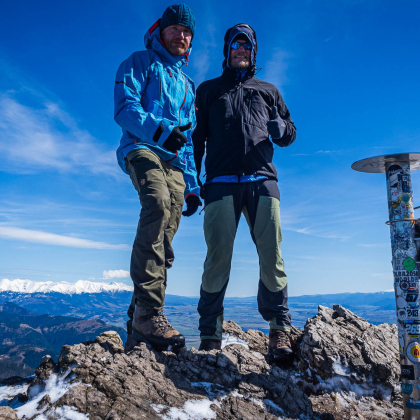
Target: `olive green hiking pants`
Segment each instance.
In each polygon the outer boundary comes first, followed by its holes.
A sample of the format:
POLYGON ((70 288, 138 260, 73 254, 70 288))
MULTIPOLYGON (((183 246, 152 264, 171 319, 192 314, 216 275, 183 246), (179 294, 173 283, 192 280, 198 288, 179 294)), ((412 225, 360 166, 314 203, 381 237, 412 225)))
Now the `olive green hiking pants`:
POLYGON ((204 227, 204 231, 207 248, 207 255, 204 265, 198 310, 200 316, 199 327, 201 339, 222 339, 223 302, 230 275, 231 264, 234 242, 240 217, 243 213, 249 226, 252 238, 256 246, 259 258, 260 272, 257 298, 259 311, 263 318, 269 322, 270 328, 289 331, 291 324, 291 318, 288 307, 287 281, 280 246, 282 239, 280 223, 280 207, 278 186, 275 180, 263 180, 258 182, 240 183, 217 183, 206 185, 204 227))
POLYGON ((128 329, 133 316, 135 304, 147 309, 160 309, 164 307, 167 278, 166 270, 172 267, 174 259, 174 252, 171 244, 180 222, 184 198, 185 185, 182 170, 166 162, 154 153, 147 149, 136 149, 127 154, 126 165, 132 182, 139 196, 141 207, 140 217, 132 251, 130 270, 130 274, 134 284, 134 291, 132 301, 127 313, 129 318, 128 329))

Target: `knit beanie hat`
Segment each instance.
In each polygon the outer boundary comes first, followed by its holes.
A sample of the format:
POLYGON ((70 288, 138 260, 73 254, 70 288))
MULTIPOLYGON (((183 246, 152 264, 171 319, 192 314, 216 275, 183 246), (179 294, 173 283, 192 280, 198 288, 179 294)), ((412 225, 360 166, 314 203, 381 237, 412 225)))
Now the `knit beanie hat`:
POLYGON ((168 7, 163 14, 160 23, 160 29, 161 33, 166 27, 173 25, 181 25, 186 27, 190 30, 192 34, 192 38, 194 37, 195 27, 195 18, 193 13, 189 7, 185 4, 176 4, 168 7))

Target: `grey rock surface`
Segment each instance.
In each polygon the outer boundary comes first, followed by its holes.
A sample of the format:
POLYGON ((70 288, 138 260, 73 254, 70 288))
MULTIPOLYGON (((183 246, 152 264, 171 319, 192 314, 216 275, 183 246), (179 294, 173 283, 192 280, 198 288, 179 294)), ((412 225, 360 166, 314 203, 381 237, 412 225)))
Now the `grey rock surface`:
POLYGON ((259 331, 249 330, 245 332, 234 322, 223 323, 225 332, 247 342, 249 349, 237 344, 228 345, 221 351, 203 352, 183 349, 178 355, 171 352, 156 352, 143 343, 125 354, 119 335, 111 331, 104 332, 92 342, 63 347, 57 364, 48 356, 44 357, 28 390, 29 402, 37 398, 37 411, 30 418, 34 420, 41 412, 44 419, 55 420, 61 409, 88 415, 90 420, 112 420, 177 418, 273 420, 278 418, 308 420, 387 419, 402 419, 402 396, 396 391, 399 370, 396 326, 387 324, 374 326, 338 305, 331 309, 320 306, 317 315, 308 321, 303 332, 293 328, 291 340, 297 356, 288 366, 272 364, 265 354, 269 338, 259 331), (52 378, 67 389, 57 398, 50 398, 45 387, 51 385, 52 378))
POLYGON ((18 417, 15 411, 9 407, 5 406, 4 407, 0 407, 0 419, 3 420, 18 420, 18 417))
POLYGON ((321 306, 319 308, 318 314, 306 323, 298 354, 300 371, 305 372, 309 368, 306 379, 315 384, 319 382, 319 378, 327 381, 338 376, 342 377, 344 382, 359 385, 367 390, 371 389, 374 397, 385 398, 391 394, 399 381, 400 370, 398 340, 397 326, 392 324, 383 324, 375 326, 339 305, 334 305, 333 309, 321 306))

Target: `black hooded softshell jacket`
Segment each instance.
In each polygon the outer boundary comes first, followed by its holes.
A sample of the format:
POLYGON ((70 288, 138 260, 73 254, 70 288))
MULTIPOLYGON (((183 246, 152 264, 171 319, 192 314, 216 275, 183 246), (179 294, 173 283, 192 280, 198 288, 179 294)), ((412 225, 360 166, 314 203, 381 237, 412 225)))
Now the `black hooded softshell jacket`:
POLYGON ((198 175, 201 171, 201 164, 204 153, 206 151, 205 167, 207 180, 222 175, 264 175, 272 179, 277 179, 276 169, 272 162, 274 149, 267 130, 267 121, 272 119, 272 107, 276 106, 279 114, 286 124, 286 130, 284 136, 280 139, 275 139, 276 144, 283 147, 291 144, 296 139, 296 129, 290 117, 290 113, 279 92, 275 86, 254 77, 253 71, 248 72, 241 82, 236 77, 236 72, 226 67, 222 76, 202 83, 197 89, 196 106, 197 126, 193 134, 194 157, 198 175))

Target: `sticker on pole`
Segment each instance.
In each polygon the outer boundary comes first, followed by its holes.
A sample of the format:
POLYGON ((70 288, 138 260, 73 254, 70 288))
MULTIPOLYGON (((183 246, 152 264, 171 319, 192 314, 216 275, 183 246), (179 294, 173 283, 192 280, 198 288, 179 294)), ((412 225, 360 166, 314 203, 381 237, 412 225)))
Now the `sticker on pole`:
POLYGON ((403 266, 406 271, 410 271, 410 272, 415 270, 416 268, 416 263, 414 259, 412 258, 405 258, 403 262, 403 266))
POLYGON ((410 365, 401 365, 401 378, 404 379, 409 380, 413 380, 415 379, 414 370, 414 366, 410 365))
POLYGON ((406 355, 408 358, 412 363, 416 363, 420 362, 420 344, 417 342, 411 342, 407 347, 406 351, 406 355))

